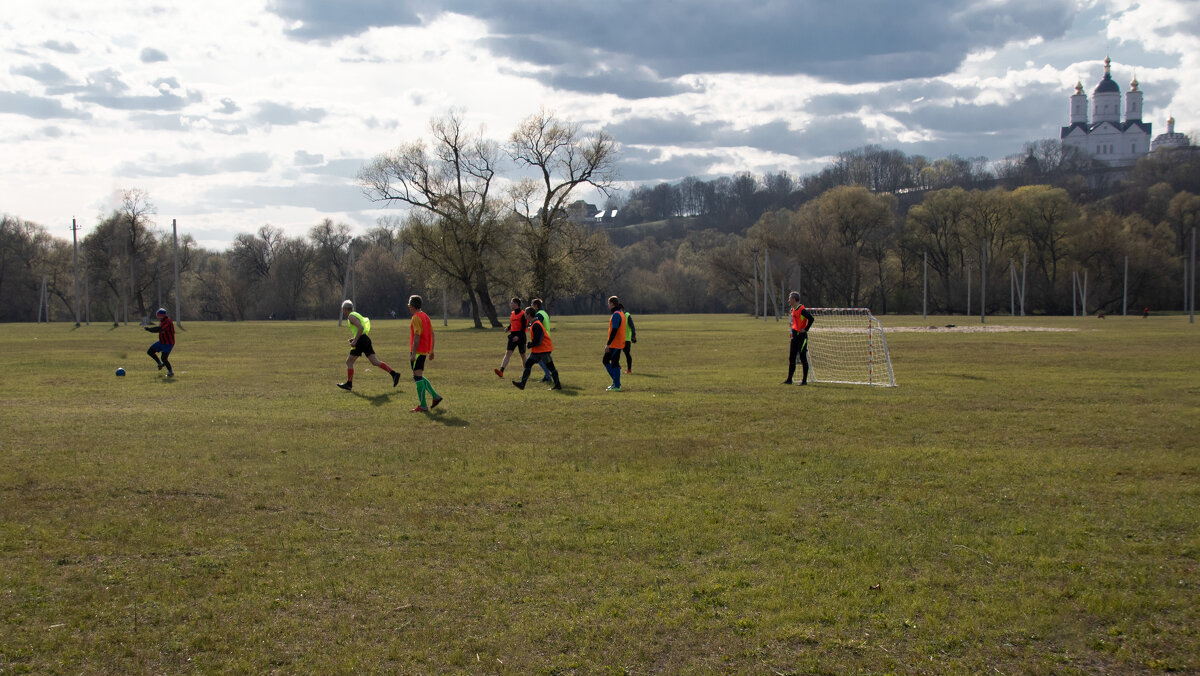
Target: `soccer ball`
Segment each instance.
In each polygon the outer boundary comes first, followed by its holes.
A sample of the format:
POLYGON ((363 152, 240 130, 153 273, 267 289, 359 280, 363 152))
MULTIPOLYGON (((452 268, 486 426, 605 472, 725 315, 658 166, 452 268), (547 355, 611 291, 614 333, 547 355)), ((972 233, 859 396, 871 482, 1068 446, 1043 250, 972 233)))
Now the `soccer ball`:
POLYGON ((115 372, 115 375, 119 377, 125 376, 125 372, 124 368, 120 367, 118 367, 115 372))

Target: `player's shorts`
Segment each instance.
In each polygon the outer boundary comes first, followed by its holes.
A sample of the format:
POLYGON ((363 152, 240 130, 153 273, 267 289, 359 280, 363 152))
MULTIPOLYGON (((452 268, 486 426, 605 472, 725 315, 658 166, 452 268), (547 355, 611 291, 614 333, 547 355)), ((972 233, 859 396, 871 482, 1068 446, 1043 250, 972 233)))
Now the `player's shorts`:
POLYGON ((411 363, 411 369, 414 371, 423 370, 425 365, 426 355, 416 355, 411 363))
POLYGON ((173 349, 174 345, 172 344, 166 344, 159 342, 154 342, 150 347, 150 351, 161 352, 165 356, 170 354, 173 349))
POLYGON ((523 332, 508 332, 506 351, 511 351, 516 350, 521 352, 525 352, 527 339, 526 334, 523 332))
POLYGON ((351 349, 350 354, 352 356, 369 356, 375 354, 372 343, 368 335, 362 335, 357 339, 355 346, 351 349))

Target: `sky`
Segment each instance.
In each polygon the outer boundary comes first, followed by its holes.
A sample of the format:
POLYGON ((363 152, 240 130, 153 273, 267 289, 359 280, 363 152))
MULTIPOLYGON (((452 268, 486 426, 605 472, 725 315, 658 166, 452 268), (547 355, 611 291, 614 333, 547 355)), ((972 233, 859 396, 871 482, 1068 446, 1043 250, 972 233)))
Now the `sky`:
MULTIPOLYGON (((0 0, 0 213, 43 225, 55 236, 69 239, 72 218, 87 232, 119 205, 122 190, 143 189, 156 209, 156 227, 169 232, 173 219, 203 247, 225 250, 236 236, 270 225, 299 237, 327 217, 362 234, 382 217, 404 216, 403 209, 369 201, 355 179, 364 163, 407 142, 427 139, 430 120, 455 109, 471 127, 503 144, 522 119, 543 109, 588 131, 604 129, 619 143, 618 188, 739 173, 813 175, 840 152, 875 144, 911 155, 1002 158, 1020 152, 1025 142, 1058 137, 1076 81, 1090 94, 1102 76, 1106 54, 1123 93, 1135 76, 1145 96, 1143 118, 1158 136, 1173 115, 1177 130, 1196 136, 1200 122, 1200 3, 1195 0, 840 0, 809 0, 548 2, 544 0, 213 0, 184 2, 145 0, 0 0)), ((590 191, 579 195, 603 207, 603 196, 590 191)))

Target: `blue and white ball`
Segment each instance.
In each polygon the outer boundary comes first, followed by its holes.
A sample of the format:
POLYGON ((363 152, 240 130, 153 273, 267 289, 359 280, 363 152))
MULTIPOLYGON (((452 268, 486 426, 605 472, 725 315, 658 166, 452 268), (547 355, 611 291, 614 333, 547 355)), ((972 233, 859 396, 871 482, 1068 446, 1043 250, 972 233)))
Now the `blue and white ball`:
POLYGON ((126 375, 125 369, 121 367, 118 367, 115 372, 115 376, 122 377, 126 375))

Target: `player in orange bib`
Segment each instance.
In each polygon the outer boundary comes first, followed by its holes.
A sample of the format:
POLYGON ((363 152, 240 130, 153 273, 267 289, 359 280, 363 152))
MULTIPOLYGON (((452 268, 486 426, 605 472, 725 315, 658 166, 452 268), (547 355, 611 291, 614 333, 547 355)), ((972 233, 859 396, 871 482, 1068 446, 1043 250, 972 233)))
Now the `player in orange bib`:
POLYGON ((799 358, 803 368, 801 385, 806 385, 809 371, 809 365, 807 352, 808 344, 808 332, 814 321, 814 317, 800 302, 800 293, 792 291, 789 296, 789 303, 791 307, 791 334, 788 377, 782 384, 792 384, 797 358, 799 358))
POLYGON ((543 323, 533 306, 525 308, 524 313, 530 326, 531 336, 528 344, 530 355, 525 363, 521 379, 512 381, 513 385, 519 389, 524 390, 534 364, 540 364, 549 373, 553 383, 551 390, 562 390, 558 372, 554 364, 552 356, 553 343, 543 323))

